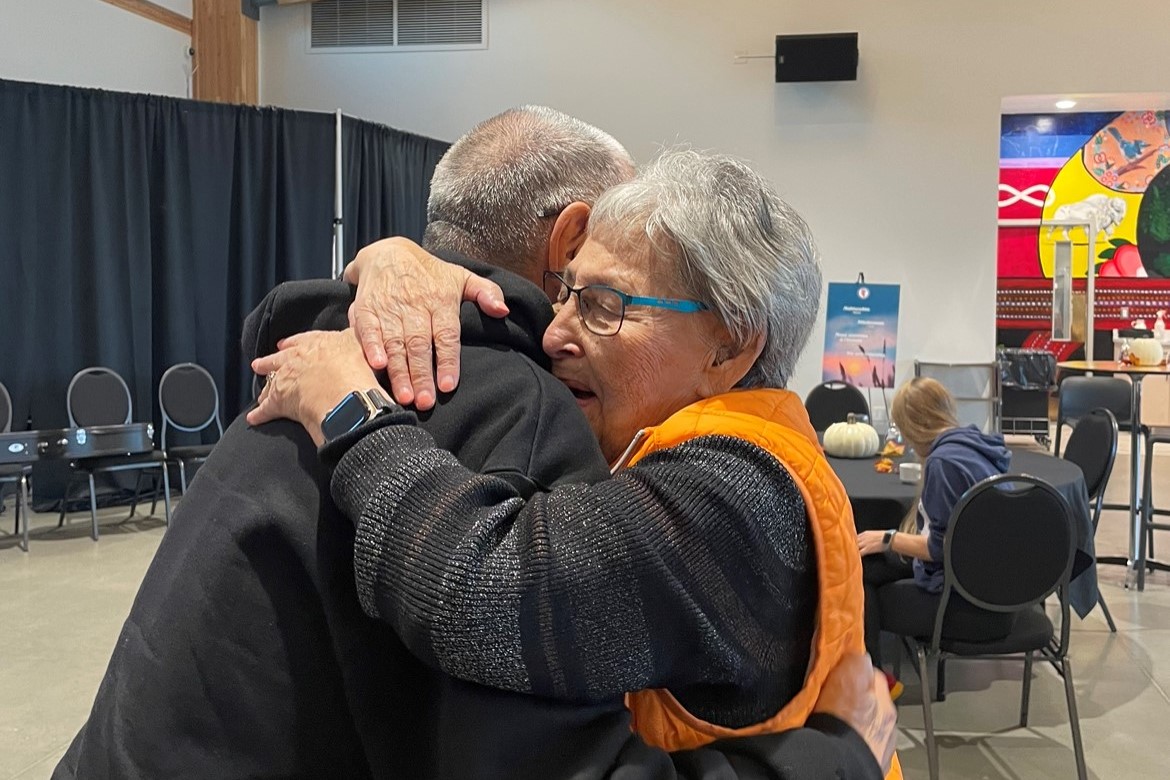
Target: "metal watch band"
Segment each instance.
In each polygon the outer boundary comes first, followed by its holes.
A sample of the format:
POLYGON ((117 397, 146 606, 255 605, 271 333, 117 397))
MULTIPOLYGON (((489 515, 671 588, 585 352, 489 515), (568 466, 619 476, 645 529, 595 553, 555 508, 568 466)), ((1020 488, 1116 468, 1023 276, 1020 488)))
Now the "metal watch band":
POLYGON ((367 419, 367 421, 381 414, 391 411, 394 407, 394 403, 388 398, 380 387, 375 387, 369 389, 361 395, 369 413, 367 419))

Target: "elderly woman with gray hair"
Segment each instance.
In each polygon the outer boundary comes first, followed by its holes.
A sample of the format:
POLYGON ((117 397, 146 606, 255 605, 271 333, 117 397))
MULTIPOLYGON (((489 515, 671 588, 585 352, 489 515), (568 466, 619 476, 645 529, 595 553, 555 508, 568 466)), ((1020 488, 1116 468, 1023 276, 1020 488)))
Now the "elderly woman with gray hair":
POLYGON ((391 404, 331 440, 321 423, 347 394, 379 386, 352 335, 303 333, 252 365, 258 373, 280 372, 248 419, 252 423, 286 415, 305 424, 333 468, 332 496, 357 527, 356 576, 365 611, 392 624, 415 655, 449 674, 499 688, 567 700, 596 701, 624 694, 637 732, 649 743, 670 750, 696 747, 723 738, 776 732, 805 723, 831 668, 847 654, 863 651, 860 561, 848 499, 822 454, 800 399, 785 388, 817 315, 822 281, 809 227, 760 177, 736 159, 690 151, 671 151, 599 199, 590 217, 588 237, 568 266, 545 275, 556 315, 543 340, 554 371, 576 399, 614 469, 612 478, 600 484, 567 486, 524 500, 508 481, 469 472, 414 425, 415 414, 391 404))

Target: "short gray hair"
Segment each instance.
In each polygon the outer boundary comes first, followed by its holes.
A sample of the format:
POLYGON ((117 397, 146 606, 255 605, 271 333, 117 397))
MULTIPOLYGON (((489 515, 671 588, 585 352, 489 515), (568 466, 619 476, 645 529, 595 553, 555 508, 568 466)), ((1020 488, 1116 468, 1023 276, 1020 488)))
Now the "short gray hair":
POLYGON ((679 281, 684 295, 702 300, 712 307, 741 349, 759 334, 766 334, 764 350, 738 387, 786 387, 818 315, 822 282, 818 253, 810 230, 803 218, 777 195, 769 184, 739 159, 681 148, 662 153, 632 181, 613 187, 598 200, 591 215, 590 232, 597 240, 633 250, 644 250, 670 265, 663 270, 679 281))
POLYGON ((482 122, 454 143, 438 164, 432 177, 424 244, 428 249, 454 251, 522 273, 545 255, 551 218, 576 200, 592 205, 607 188, 631 178, 636 170, 630 154, 613 137, 591 125, 543 105, 513 108, 482 122))

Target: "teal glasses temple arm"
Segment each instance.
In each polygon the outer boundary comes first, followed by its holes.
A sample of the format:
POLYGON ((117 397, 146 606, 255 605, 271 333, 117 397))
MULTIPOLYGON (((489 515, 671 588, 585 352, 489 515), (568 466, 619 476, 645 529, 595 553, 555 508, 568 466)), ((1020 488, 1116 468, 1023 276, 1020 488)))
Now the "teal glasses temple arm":
POLYGON ((694 312, 705 311, 710 308, 703 302, 692 300, 634 296, 619 292, 626 305, 638 305, 672 310, 680 312, 694 312))

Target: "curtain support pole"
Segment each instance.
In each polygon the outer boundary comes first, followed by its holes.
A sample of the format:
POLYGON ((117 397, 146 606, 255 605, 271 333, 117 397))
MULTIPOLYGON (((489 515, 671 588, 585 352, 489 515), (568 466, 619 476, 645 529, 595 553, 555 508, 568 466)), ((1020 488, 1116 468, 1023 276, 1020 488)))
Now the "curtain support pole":
POLYGON ((343 204, 343 173, 342 160, 343 148, 342 133, 343 115, 339 108, 336 112, 335 150, 335 195, 333 229, 334 234, 333 243, 333 277, 338 278, 343 273, 345 264, 344 255, 343 204))

